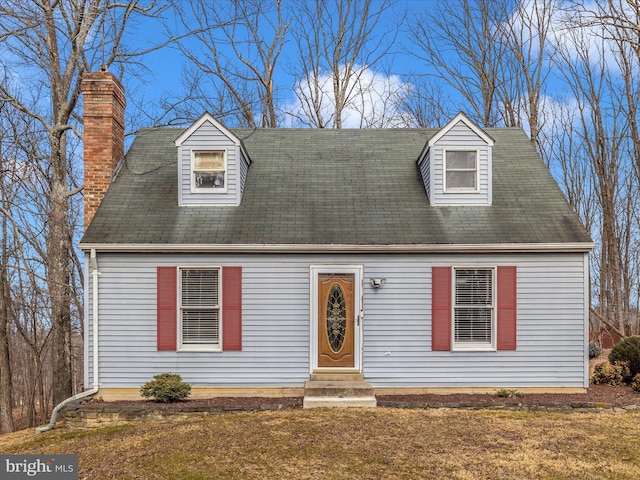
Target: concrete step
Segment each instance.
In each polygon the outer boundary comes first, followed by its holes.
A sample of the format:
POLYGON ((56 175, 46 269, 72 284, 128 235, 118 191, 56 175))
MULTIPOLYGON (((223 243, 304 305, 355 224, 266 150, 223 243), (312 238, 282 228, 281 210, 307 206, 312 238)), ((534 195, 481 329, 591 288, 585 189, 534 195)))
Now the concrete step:
POLYGON ((312 373, 310 379, 312 381, 363 381, 364 377, 362 373, 349 373, 327 372, 320 372, 318 373, 312 373))
POLYGON ((370 408, 378 406, 375 396, 367 397, 307 397, 305 396, 303 400, 303 408, 307 409, 312 408, 370 408))
POLYGON ((375 391, 370 383, 362 379, 360 374, 356 374, 355 377, 341 377, 338 379, 331 379, 335 377, 313 374, 311 380, 305 382, 303 408, 332 407, 375 407, 377 403, 375 396, 375 391), (345 378, 354 378, 358 379, 348 380, 345 378))
POLYGON ((323 396, 348 397, 369 396, 374 395, 374 390, 370 383, 365 381, 318 381, 310 380, 305 383, 305 396, 323 396))

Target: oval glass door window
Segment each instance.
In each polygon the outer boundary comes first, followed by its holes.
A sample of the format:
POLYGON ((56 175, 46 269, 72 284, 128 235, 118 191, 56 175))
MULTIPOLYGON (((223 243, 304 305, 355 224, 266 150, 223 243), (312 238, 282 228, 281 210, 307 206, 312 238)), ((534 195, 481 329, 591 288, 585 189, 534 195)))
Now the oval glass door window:
POLYGON ((346 317, 346 310, 344 293, 340 285, 334 284, 331 289, 328 298, 326 320, 326 328, 330 347, 335 353, 339 352, 343 345, 345 340, 347 320, 346 317))

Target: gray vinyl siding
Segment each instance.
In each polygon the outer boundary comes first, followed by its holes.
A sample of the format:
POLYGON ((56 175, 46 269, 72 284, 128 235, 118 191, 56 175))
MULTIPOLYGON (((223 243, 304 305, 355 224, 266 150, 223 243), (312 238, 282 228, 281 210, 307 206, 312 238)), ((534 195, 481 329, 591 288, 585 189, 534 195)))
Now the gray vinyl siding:
POLYGON ((462 122, 458 122, 429 149, 428 160, 431 165, 430 179, 432 190, 430 197, 435 205, 491 205, 491 182, 492 148, 472 130, 462 122), (479 185, 479 191, 474 193, 444 193, 444 159, 443 154, 444 150, 467 149, 475 149, 478 148, 479 175, 478 179, 479 185))
POLYGON ((425 189, 430 205, 433 201, 431 183, 431 167, 429 151, 427 151, 424 155, 419 161, 418 164, 425 189))
POLYGON ((177 148, 178 164, 179 205, 236 205, 240 204, 242 186, 241 175, 241 166, 244 160, 240 159, 240 148, 236 144, 208 121, 202 124, 196 131, 177 148), (227 193, 191 193, 191 151, 199 149, 226 150, 227 160, 227 193))
POLYGON ((244 194, 244 189, 248 172, 249 164, 249 160, 244 154, 243 150, 239 149, 240 153, 240 159, 241 159, 239 163, 240 167, 240 173, 239 177, 240 185, 240 189, 239 193, 240 197, 238 203, 240 203, 243 192, 244 194))
MULTIPOLYGON (((363 370, 365 377, 376 387, 585 387, 588 374, 586 370, 585 267, 584 254, 528 254, 420 255, 398 254, 305 255, 265 254, 260 255, 174 254, 99 254, 99 374, 101 387, 138 387, 159 372, 178 372, 193 386, 226 387, 301 387, 310 374, 310 265, 346 264, 363 266, 363 370), (213 352, 184 352, 156 351, 156 269, 158 265, 193 266, 239 265, 243 267, 243 351, 213 352), (435 266, 515 265, 517 269, 517 350, 488 352, 431 352, 431 268, 435 266), (387 278, 383 288, 374 289, 368 284, 371 277, 387 278)), ((86 325, 89 340, 92 336, 91 305, 94 297, 89 282, 86 325)), ((92 349, 88 349, 86 379, 92 379, 92 349)))
MULTIPOLYGON (((558 255, 537 255, 499 256, 477 255, 470 257, 440 256, 434 264, 448 266, 501 265, 517 265, 517 349, 513 351, 475 352, 432 352, 430 320, 431 298, 431 266, 410 262, 399 266, 396 279, 387 272, 386 296, 365 296, 366 316, 364 373, 375 386, 497 386, 525 387, 538 386, 585 386, 585 352, 586 322, 584 316, 584 264, 582 254, 558 255), (429 320, 425 325, 423 313, 426 309, 429 320)), ((389 266, 379 265, 376 274, 380 273, 389 266)))

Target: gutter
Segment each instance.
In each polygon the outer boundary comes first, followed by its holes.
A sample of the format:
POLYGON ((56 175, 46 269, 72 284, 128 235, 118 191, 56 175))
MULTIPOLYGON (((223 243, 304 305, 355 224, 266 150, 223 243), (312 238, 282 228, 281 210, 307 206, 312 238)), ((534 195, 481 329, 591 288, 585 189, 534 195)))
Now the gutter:
POLYGON ((178 244, 124 243, 120 244, 112 243, 81 243, 77 246, 84 251, 118 252, 135 253, 151 252, 155 253, 184 252, 232 253, 378 253, 500 253, 551 252, 590 252, 595 246, 594 242, 548 243, 515 243, 493 244, 377 244, 360 245, 340 244, 178 244))
POLYGON ((92 248, 90 254, 92 273, 92 314, 93 320, 92 324, 93 342, 93 384, 92 388, 68 398, 56 405, 52 412, 49 424, 35 429, 36 433, 42 433, 54 429, 56 424, 58 415, 65 405, 73 401, 81 399, 95 394, 99 391, 98 358, 98 283, 99 273, 95 248, 92 248))

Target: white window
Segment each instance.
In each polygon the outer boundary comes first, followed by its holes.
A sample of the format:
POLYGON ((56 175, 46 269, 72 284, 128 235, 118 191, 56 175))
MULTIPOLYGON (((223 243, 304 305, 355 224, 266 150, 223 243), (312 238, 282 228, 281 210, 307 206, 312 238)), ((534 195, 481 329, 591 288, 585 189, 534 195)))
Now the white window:
POLYGON ((211 350, 220 348, 220 268, 181 268, 179 277, 180 287, 179 293, 180 309, 179 335, 181 349, 202 349, 211 350))
POLYGON ((494 268, 454 268, 454 316, 453 320, 454 348, 460 350, 494 349, 495 313, 495 307, 494 268))
POLYGON ((197 193, 200 192, 204 193, 209 192, 225 193, 227 190, 227 166, 226 151, 221 150, 215 151, 192 151, 192 191, 197 193))
POLYGON ((477 150, 444 150, 445 179, 444 190, 447 192, 474 192, 478 191, 478 154, 477 150))

